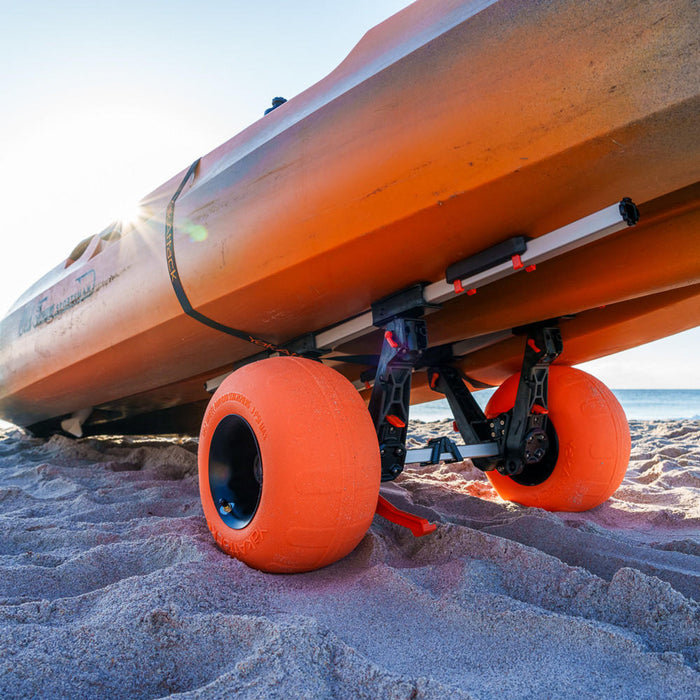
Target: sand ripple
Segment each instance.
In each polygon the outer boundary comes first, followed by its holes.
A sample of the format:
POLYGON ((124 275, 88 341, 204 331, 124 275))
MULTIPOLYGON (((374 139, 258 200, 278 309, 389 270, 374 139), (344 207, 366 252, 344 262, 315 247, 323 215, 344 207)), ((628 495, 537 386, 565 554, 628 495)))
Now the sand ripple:
MULTIPOLYGON (((231 698, 519 698, 523 697, 688 698, 700 696, 700 424, 696 421, 632 422, 633 452, 625 482, 609 502, 585 514, 554 514, 502 502, 471 463, 408 469, 385 495, 440 523, 435 533, 419 539, 378 517, 357 550, 330 568, 298 576, 272 576, 255 572, 217 550, 202 518, 197 486, 195 443, 192 439, 32 439, 15 430, 0 433, 0 697, 25 698, 231 698)), ((418 445, 452 427, 447 422, 412 425, 411 441, 418 445)))

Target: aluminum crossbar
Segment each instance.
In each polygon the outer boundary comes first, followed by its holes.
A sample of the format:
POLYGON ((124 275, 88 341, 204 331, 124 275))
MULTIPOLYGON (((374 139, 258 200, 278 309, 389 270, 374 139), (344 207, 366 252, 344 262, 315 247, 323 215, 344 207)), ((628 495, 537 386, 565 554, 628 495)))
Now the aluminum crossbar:
MULTIPOLYGON (((620 209, 620 202, 527 242, 527 251, 521 255, 523 267, 538 264, 605 237, 629 226, 620 209)), ((327 330, 315 334, 316 344, 319 348, 333 348, 376 329, 372 322, 372 312, 369 311, 327 330)), ((509 260, 462 280, 463 289, 477 289, 517 272, 509 260)), ((455 287, 445 281, 439 281, 426 287, 424 291, 425 302, 440 303, 455 297, 455 287)))
MULTIPOLYGON (((456 445, 463 460, 467 459, 485 457, 496 457, 499 453, 498 447, 496 443, 483 443, 474 445, 456 445)), ((406 464, 412 464, 430 462, 432 455, 432 450, 429 448, 413 448, 406 451, 406 464)), ((439 456, 441 461, 449 461, 454 460, 453 454, 448 453, 443 453, 439 456)))

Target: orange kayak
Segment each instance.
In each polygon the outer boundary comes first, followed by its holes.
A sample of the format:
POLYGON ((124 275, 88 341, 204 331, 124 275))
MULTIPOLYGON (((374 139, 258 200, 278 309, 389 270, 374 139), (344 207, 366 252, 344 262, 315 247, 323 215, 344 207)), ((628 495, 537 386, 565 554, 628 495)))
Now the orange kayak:
MULTIPOLYGON (((173 267, 191 309, 217 323, 278 346, 310 333, 322 333, 367 312, 373 303, 412 284, 444 282, 447 267, 519 235, 533 241, 630 196, 639 207, 640 222, 539 262, 534 272, 516 272, 479 287, 477 294, 455 293, 425 318, 431 345, 468 341, 456 362, 477 384, 498 385, 521 366, 522 342, 511 335, 512 328, 560 317, 564 349, 557 362, 573 365, 699 325, 700 321, 700 131, 698 124, 697 4, 688 0, 529 3, 420 0, 369 32, 336 70, 212 152, 143 198, 139 222, 95 235, 26 291, 0 323, 0 417, 41 432, 76 414, 85 430, 127 430, 134 416, 141 431, 190 429, 200 421, 216 379, 265 349, 218 330, 187 313, 173 286, 173 267), (169 207, 171 218, 171 256, 166 255, 169 207)), ((380 352, 381 330, 335 336, 327 362, 361 387, 362 365, 342 358, 380 352)), ((434 398, 424 378, 416 377, 412 401, 434 398)))

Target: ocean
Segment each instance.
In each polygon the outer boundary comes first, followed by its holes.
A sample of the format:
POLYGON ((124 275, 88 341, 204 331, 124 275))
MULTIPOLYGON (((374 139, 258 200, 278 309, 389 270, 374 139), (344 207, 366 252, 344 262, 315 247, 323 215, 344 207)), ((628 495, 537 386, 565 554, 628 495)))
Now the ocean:
MULTIPOLYGON (((672 390, 652 389, 648 390, 632 389, 612 390, 626 412, 628 420, 652 420, 685 419, 700 420, 700 389, 672 390)), ((411 406, 410 418, 426 421, 434 421, 453 417, 446 399, 411 406)), ((488 389, 474 393, 476 400, 483 409, 496 389, 488 389)), ((0 429, 9 428, 10 424, 0 419, 0 429)))
MULTIPOLYGON (((700 389, 667 390, 663 389, 621 389, 612 391, 622 406, 629 420, 651 420, 684 419, 700 420, 700 389)), ((428 403, 420 404, 411 407, 410 418, 431 421, 453 417, 446 399, 442 399, 428 403)), ((480 406, 484 407, 496 389, 489 389, 477 392, 474 395, 480 406)))

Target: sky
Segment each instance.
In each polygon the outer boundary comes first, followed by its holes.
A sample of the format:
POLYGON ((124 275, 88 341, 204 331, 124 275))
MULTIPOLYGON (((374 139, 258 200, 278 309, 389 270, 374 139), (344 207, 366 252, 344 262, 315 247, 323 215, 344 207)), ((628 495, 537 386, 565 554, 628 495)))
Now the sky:
MULTIPOLYGON (((76 243, 129 212, 138 200, 197 158, 261 117, 273 96, 293 97, 329 73, 347 54, 366 31, 410 3, 404 0, 265 0, 133 1, 0 0, 0 304, 1 315, 33 281, 65 258, 76 243)), ((614 388, 700 388, 700 328, 582 366, 614 388)))

